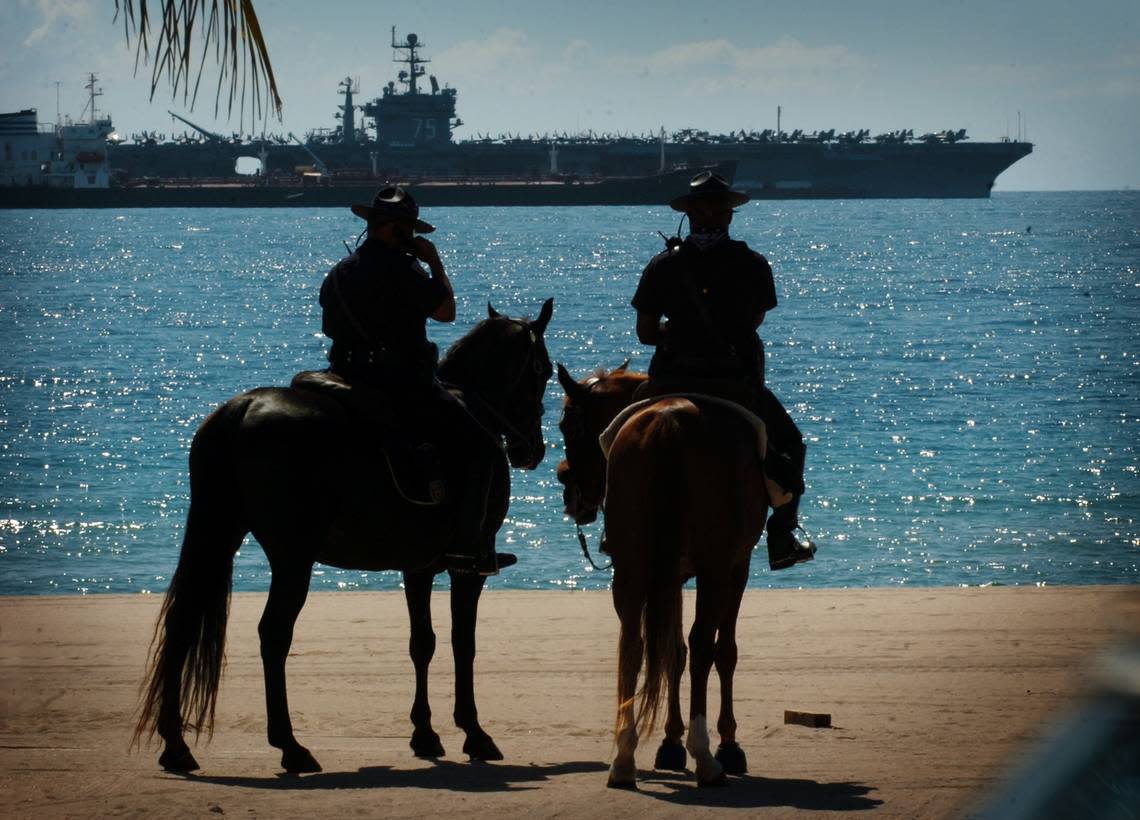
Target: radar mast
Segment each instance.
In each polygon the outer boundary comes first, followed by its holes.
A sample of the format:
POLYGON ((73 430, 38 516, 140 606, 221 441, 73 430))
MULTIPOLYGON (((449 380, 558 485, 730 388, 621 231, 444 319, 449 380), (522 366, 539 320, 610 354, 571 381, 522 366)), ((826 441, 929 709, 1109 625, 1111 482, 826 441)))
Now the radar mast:
POLYGON ((96 98, 103 95, 102 89, 97 88, 97 78, 94 73, 90 73, 87 84, 83 87, 89 91, 89 100, 80 116, 81 118, 86 111, 90 108, 90 122, 94 124, 97 118, 96 103, 96 98))
POLYGON ((409 70, 399 72, 398 80, 408 86, 407 93, 414 95, 419 93, 417 83, 417 79, 426 73, 422 65, 431 61, 418 56, 417 49, 424 45, 415 33, 409 33, 403 43, 397 42, 395 25, 391 30, 392 38, 391 47, 398 51, 407 50, 407 56, 398 55, 392 61, 409 65, 409 70))

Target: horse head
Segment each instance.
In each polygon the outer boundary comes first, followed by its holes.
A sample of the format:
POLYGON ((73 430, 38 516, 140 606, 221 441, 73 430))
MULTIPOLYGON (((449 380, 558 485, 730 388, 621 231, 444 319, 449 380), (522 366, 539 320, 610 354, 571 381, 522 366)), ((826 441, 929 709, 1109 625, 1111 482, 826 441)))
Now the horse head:
POLYGON ((648 379, 644 374, 628 371, 628 361, 608 373, 603 370, 577 382, 562 365, 558 364, 558 378, 565 392, 562 418, 559 425, 564 439, 566 457, 557 467, 557 480, 564 485, 563 497, 565 513, 580 525, 594 521, 606 495, 606 462, 598 442, 598 436, 621 411, 632 402, 634 390, 648 379))
POLYGON ((544 392, 553 370, 544 339, 544 333, 552 315, 553 299, 547 299, 536 320, 514 319, 498 313, 488 303, 488 317, 451 347, 439 366, 440 379, 462 388, 472 411, 506 441, 508 459, 512 466, 533 470, 544 457, 545 445, 541 427, 544 392))

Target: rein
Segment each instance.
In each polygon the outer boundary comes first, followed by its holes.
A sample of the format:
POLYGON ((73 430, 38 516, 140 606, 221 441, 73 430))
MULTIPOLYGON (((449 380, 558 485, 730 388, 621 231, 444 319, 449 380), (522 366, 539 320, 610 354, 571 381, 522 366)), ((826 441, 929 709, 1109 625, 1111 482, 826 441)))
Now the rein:
POLYGON ((487 411, 505 428, 507 432, 512 434, 519 440, 533 445, 533 437, 520 431, 511 421, 508 417, 499 410, 487 399, 478 391, 471 389, 465 389, 464 394, 475 400, 487 411))
POLYGON ((612 560, 604 567, 595 563, 591 556, 585 534, 582 529, 581 525, 575 522, 577 536, 583 555, 593 568, 598 571, 604 571, 612 568, 612 560))

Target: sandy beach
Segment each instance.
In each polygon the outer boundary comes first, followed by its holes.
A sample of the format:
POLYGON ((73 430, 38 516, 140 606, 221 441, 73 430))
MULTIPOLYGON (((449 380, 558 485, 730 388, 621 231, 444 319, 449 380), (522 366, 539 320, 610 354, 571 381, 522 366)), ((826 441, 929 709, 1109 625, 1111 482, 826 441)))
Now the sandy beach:
MULTIPOLYGON (((206 816, 211 817, 384 816, 673 817, 706 814, 815 818, 868 809, 877 817, 956 817, 1057 720, 1095 675, 1098 654, 1140 620, 1140 594, 1135 587, 1110 587, 748 591, 741 614, 735 715, 751 772, 721 789, 697 789, 692 775, 651 771, 659 730, 639 748, 640 789, 633 793, 605 789, 613 720, 617 623, 606 592, 490 592, 481 603, 476 679, 481 721, 507 757, 500 763, 469 763, 461 752, 462 734, 451 724, 452 676, 445 591, 435 593, 437 649, 431 686, 435 725, 449 754, 436 761, 415 759, 408 748, 413 681, 403 596, 398 593, 327 593, 312 595, 299 623, 289 667, 291 709, 297 734, 323 764, 324 773, 285 777, 264 737, 264 708, 256 629, 264 595, 235 594, 215 737, 194 747, 202 770, 189 777, 164 773, 157 764, 158 747, 128 752, 133 712, 160 596, 0 597, 0 790, 6 817, 206 816), (831 713, 831 729, 783 724, 785 709, 831 713)), ((714 674, 709 704, 719 703, 714 674)))

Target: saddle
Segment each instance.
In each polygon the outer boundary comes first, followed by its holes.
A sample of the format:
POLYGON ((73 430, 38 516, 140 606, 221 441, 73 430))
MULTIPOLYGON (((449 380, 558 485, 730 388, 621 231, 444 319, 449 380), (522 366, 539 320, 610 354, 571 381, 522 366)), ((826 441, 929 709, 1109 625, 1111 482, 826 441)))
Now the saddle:
POLYGON ((422 506, 438 506, 447 499, 444 468, 436 446, 421 433, 410 431, 390 393, 370 385, 350 382, 330 371, 302 371, 293 377, 289 387, 321 394, 336 401, 347 411, 362 439, 376 445, 398 493, 409 503, 422 506))
MULTIPOLYGON (((756 454, 763 465, 767 456, 767 433, 764 421, 749 409, 734 401, 716 396, 699 393, 685 392, 659 394, 636 401, 621 411, 599 436, 599 444, 607 461, 610 449, 618 433, 628 420, 650 405, 665 399, 686 399, 698 404, 713 405, 730 410, 751 426, 755 434, 756 454)), ((786 503, 794 496, 769 477, 765 478, 771 506, 776 507, 786 503)))

